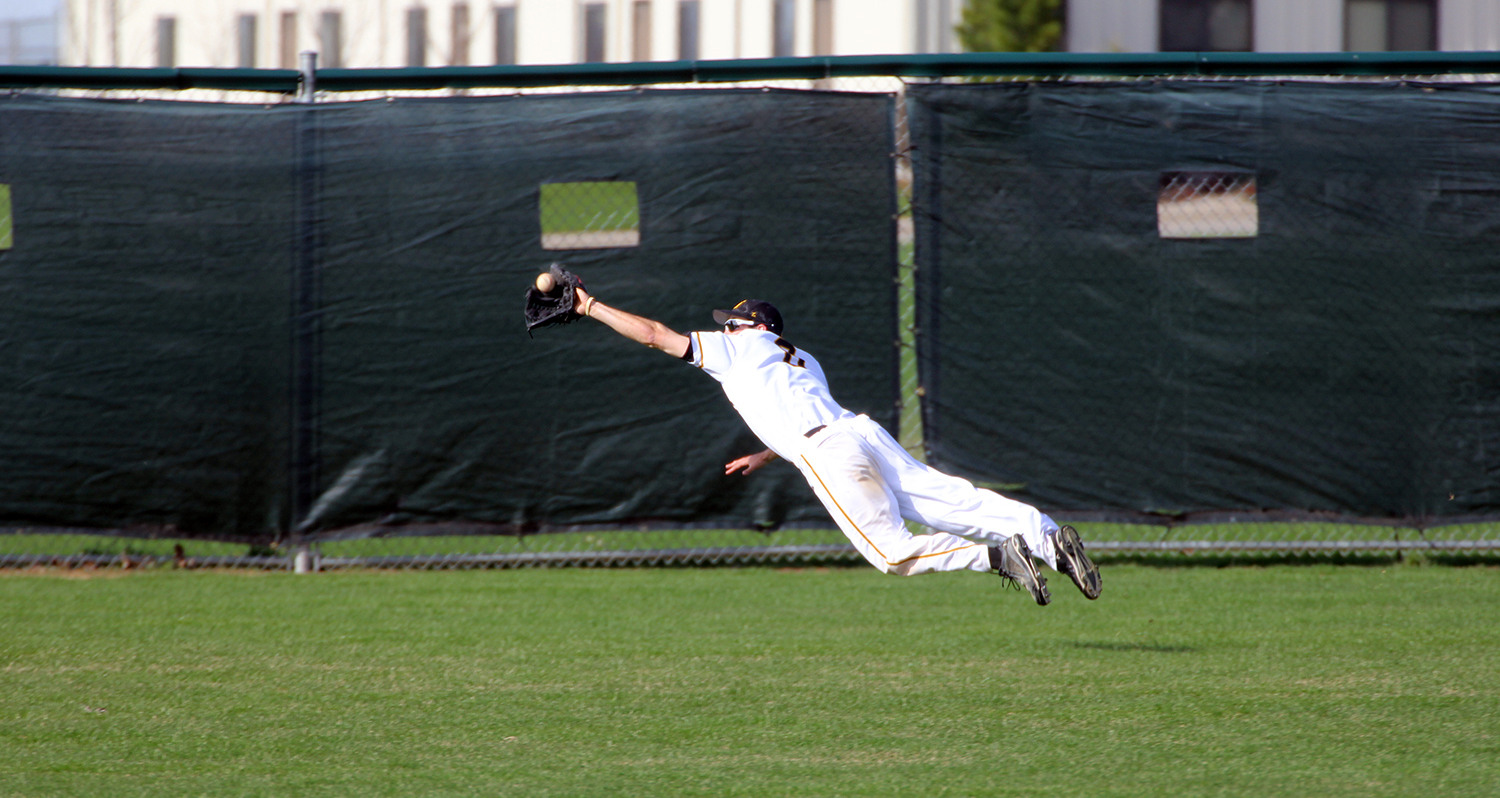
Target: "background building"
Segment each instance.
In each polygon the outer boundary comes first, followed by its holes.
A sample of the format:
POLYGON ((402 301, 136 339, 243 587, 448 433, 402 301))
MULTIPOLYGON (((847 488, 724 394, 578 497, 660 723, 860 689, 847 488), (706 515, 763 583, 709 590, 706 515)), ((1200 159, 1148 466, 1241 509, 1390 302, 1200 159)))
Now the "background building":
POLYGON ((58 63, 58 13, 60 6, 59 0, 0 0, 0 64, 44 65, 58 63))
POLYGON ((952 51, 957 45, 952 31, 962 0, 426 0, 67 0, 63 50, 65 63, 81 65, 155 66, 160 65, 292 67, 300 50, 317 49, 323 66, 374 67, 563 63, 586 61, 636 61, 952 51))
POLYGON ((1500 0, 1068 0, 1066 49, 1081 52, 1217 51, 1306 52, 1409 50, 1500 50, 1500 0))
MULTIPOLYGON (((299 50, 318 50, 322 66, 375 67, 556 63, 941 52, 958 51, 955 29, 964 0, 65 0, 59 43, 62 63, 78 65, 294 67, 299 50)), ((1500 0, 1067 0, 1064 49, 1081 52, 1146 52, 1164 50, 1337 51, 1342 50, 1500 50, 1500 0)))

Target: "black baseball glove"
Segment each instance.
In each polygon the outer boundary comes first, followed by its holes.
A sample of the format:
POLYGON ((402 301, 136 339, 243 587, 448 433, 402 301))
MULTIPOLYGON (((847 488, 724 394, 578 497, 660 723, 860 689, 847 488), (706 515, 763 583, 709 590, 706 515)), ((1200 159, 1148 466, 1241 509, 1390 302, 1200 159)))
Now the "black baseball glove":
POLYGON ((543 292, 534 286, 528 288, 526 296, 525 317, 528 334, 536 328, 569 323, 581 317, 574 311, 575 289, 583 287, 581 279, 556 263, 552 263, 549 270, 554 280, 554 288, 549 292, 543 292))

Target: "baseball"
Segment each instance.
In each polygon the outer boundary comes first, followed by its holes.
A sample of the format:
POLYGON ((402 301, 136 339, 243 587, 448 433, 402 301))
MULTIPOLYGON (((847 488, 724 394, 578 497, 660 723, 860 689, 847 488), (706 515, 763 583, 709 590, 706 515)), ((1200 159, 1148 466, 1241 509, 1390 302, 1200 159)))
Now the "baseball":
POLYGON ((543 293, 549 293, 555 288, 555 281, 553 277, 550 273, 545 272, 538 275, 535 281, 536 288, 543 293))

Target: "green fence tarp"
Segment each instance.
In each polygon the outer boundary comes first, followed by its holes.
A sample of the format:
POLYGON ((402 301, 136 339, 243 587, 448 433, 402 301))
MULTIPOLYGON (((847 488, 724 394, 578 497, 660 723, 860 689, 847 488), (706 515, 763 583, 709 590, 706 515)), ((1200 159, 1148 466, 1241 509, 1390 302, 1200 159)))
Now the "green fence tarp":
POLYGON ((459 517, 497 523, 707 523, 748 527, 829 520, 795 470, 783 467, 744 478, 723 476, 724 462, 760 448, 713 380, 689 365, 627 341, 594 321, 538 330, 529 341, 519 318, 523 289, 552 258, 564 261, 603 300, 681 331, 712 328, 711 310, 747 298, 767 299, 783 310, 788 340, 820 356, 839 401, 889 423, 894 413, 892 99, 886 96, 752 90, 591 94, 460 102, 403 100, 319 109, 325 210, 323 492, 310 520, 337 529, 372 519, 427 521, 459 517), (639 247, 556 253, 540 249, 536 211, 541 183, 633 181, 640 201, 639 247))
POLYGON ((1067 84, 920 85, 908 88, 915 182, 921 372, 926 434, 932 462, 1007 488, 1013 496, 1055 510, 1122 515, 1277 510, 1346 517, 1448 520, 1493 514, 1500 502, 1500 267, 1500 96, 1494 88, 1454 85, 1151 82, 1107 85, 1067 84), (1254 237, 1181 240, 1160 237, 1157 205, 1166 174, 1254 175, 1259 229, 1254 237))
POLYGON ((83 101, 12 96, 0 98, 0 182, 11 186, 12 247, 0 253, 0 519, 12 524, 93 528, 147 528, 248 537, 271 535, 285 520, 289 282, 295 195, 290 155, 294 142, 293 115, 254 108, 83 101))
POLYGON ((0 281, 8 298, 0 350, 5 414, 0 421, 0 520, 12 525, 151 530, 235 539, 284 537, 298 518, 308 534, 382 533, 445 524, 495 524, 500 532, 570 524, 664 523, 733 526, 827 523, 826 514, 792 469, 767 469, 748 478, 723 476, 724 461, 759 448, 711 378, 588 321, 526 337, 520 311, 525 286, 551 260, 567 263, 602 299, 684 330, 712 327, 709 310, 749 296, 773 301, 787 317, 786 338, 818 354, 842 403, 890 423, 895 404, 892 101, 889 96, 753 90, 430 99, 268 108, 13 97, 0 100, 0 182, 12 186, 14 248, 0 253, 0 281), (536 207, 543 182, 634 181, 639 199, 639 246, 579 251, 543 250, 536 207))

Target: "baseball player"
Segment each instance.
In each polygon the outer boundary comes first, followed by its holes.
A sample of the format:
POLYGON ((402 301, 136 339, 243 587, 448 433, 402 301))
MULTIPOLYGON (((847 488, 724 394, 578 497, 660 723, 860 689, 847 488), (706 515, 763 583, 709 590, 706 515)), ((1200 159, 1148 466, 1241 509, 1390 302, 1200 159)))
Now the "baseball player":
POLYGON ((1032 557, 1069 576, 1089 600, 1098 598, 1101 578, 1073 527, 1058 524, 1038 510, 917 462, 878 424, 835 403, 817 359, 781 337, 782 317, 770 303, 751 299, 712 314, 721 331, 680 334, 657 322, 608 306, 587 293, 579 283, 574 293, 572 312, 600 321, 625 337, 691 363, 719 381, 732 404, 767 449, 727 463, 725 473, 752 473, 775 459, 784 459, 798 468, 844 534, 870 563, 885 573, 907 575, 956 570, 997 572, 1045 606, 1051 595, 1032 557), (912 535, 901 519, 908 519, 940 531, 923 535, 912 535))

